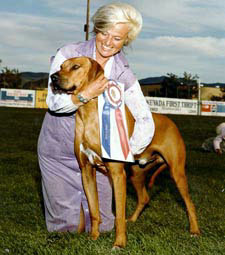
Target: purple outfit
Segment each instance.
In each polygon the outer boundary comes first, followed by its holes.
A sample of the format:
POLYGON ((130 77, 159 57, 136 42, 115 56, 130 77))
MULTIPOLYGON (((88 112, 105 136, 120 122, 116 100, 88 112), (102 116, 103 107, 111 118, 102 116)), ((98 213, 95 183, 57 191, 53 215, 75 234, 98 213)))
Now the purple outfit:
MULTIPOLYGON (((90 231, 90 219, 87 201, 82 185, 81 174, 74 152, 75 118, 75 111, 77 108, 71 101, 70 95, 54 95, 49 85, 48 92, 47 103, 51 111, 46 113, 40 134, 38 144, 38 151, 39 161, 42 177, 42 185, 45 209, 46 224, 48 231, 76 231, 79 224, 80 210, 82 204, 84 210, 86 231, 90 231)), ((97 183, 101 218, 100 231, 107 231, 112 229, 114 225, 114 216, 112 213, 112 188, 110 183, 108 177, 97 171, 97 183)), ((73 57, 84 56, 93 58, 95 47, 95 38, 82 43, 70 44, 59 49, 51 67, 50 74, 59 70, 61 63, 65 60, 73 57)), ((114 60, 109 78, 113 79, 125 84, 125 90, 129 90, 137 80, 130 69, 122 51, 114 56, 114 60)), ((146 108, 148 103, 144 102, 143 104, 148 115, 139 118, 146 122, 153 123, 150 111, 146 108)))

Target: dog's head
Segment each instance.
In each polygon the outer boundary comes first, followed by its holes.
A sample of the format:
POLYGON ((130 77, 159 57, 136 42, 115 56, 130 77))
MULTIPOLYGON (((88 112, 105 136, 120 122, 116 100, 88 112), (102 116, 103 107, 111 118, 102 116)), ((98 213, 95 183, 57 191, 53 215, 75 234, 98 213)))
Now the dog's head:
POLYGON ((72 58, 65 60, 61 66, 59 71, 55 73, 50 76, 52 81, 52 86, 55 90, 68 91, 72 91, 76 94, 82 89, 87 86, 90 82, 95 80, 100 74, 104 72, 101 66, 94 60, 90 58, 86 57, 75 57, 77 58, 72 58))

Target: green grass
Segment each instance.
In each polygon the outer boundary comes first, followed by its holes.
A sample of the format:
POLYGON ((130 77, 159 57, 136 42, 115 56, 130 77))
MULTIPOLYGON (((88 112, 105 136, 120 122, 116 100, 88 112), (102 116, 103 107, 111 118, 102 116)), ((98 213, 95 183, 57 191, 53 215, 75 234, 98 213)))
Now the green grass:
MULTIPOLYGON (((215 126, 225 120, 219 117, 183 116, 168 115, 175 121, 181 132, 187 148, 187 172, 190 194, 196 206, 199 223, 202 233, 199 238, 190 237, 188 220, 183 202, 174 184, 170 178, 168 172, 164 172, 159 175, 153 188, 150 192, 151 200, 149 205, 144 211, 136 223, 129 223, 127 227, 128 242, 126 248, 118 251, 111 251, 114 238, 114 231, 102 234, 97 241, 92 241, 87 233, 80 235, 73 233, 48 233, 45 226, 40 180, 40 171, 38 165, 36 149, 38 136, 45 111, 36 109, 0 108, 0 125, 1 129, 0 144, 0 254, 29 254, 36 255, 47 254, 78 255, 89 254, 121 254, 139 255, 143 254, 168 255, 198 254, 202 255, 213 254, 225 254, 225 155, 219 157, 213 153, 203 153, 200 148, 204 139, 214 135, 215 126)), ((128 183, 127 215, 131 214, 134 209, 136 200, 133 188, 128 183)))

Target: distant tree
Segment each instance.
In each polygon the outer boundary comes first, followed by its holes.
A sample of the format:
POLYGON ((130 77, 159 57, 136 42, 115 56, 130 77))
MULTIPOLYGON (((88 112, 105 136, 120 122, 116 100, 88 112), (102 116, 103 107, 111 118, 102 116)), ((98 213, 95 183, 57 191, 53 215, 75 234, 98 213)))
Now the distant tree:
POLYGON ((192 98, 193 94, 196 94, 197 92, 197 85, 198 75, 193 75, 189 73, 185 72, 183 73, 183 77, 179 77, 175 74, 171 73, 167 73, 166 80, 163 87, 165 97, 176 98, 192 98))
POLYGON ((199 76, 197 74, 193 75, 190 73, 184 72, 183 77, 182 79, 181 77, 182 82, 182 86, 185 88, 184 91, 185 92, 183 96, 185 97, 183 98, 192 98, 194 94, 198 93, 197 92, 197 89, 199 76))
POLYGON ((21 80, 21 75, 17 69, 11 69, 7 67, 3 67, 0 74, 0 87, 5 88, 17 88, 15 89, 21 88, 22 78, 21 80))
POLYGON ((180 84, 180 81, 178 76, 172 73, 167 73, 167 74, 163 87, 163 93, 165 97, 174 98, 178 97, 177 96, 177 88, 180 84))

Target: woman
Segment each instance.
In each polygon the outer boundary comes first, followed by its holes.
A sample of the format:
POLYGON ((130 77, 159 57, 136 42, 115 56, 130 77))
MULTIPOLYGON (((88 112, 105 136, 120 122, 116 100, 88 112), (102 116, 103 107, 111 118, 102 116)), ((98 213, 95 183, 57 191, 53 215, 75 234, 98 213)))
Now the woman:
MULTIPOLYGON (((108 84, 108 80, 102 76, 97 81, 92 83, 89 88, 81 92, 78 97, 73 95, 56 93, 51 87, 51 79, 49 79, 47 102, 49 110, 46 114, 41 131, 38 144, 38 149, 39 161, 42 177, 42 185, 45 209, 46 222, 48 231, 77 231, 90 230, 90 220, 87 201, 83 190, 80 170, 74 154, 74 142, 75 116, 77 108, 85 103, 89 100, 98 96, 104 91, 108 84)), ((136 121, 134 132, 130 140, 131 150, 133 154, 140 154, 150 142, 154 133, 154 125, 151 113, 140 88, 140 85, 130 69, 126 60, 121 50, 125 46, 129 45, 136 37, 140 31, 142 26, 142 17, 133 7, 127 4, 119 3, 102 6, 97 10, 92 19, 94 26, 95 37, 88 41, 81 43, 76 43, 67 45, 59 49, 51 65, 50 75, 60 69, 60 65, 67 59, 80 56, 86 56, 95 59, 104 69, 105 75, 108 79, 112 79, 120 82, 124 84, 125 94, 125 102, 130 110, 136 121)), ((100 231, 107 231, 112 229, 114 224, 114 216, 112 213, 112 189, 108 177, 97 171, 97 181, 101 219, 100 231)))

